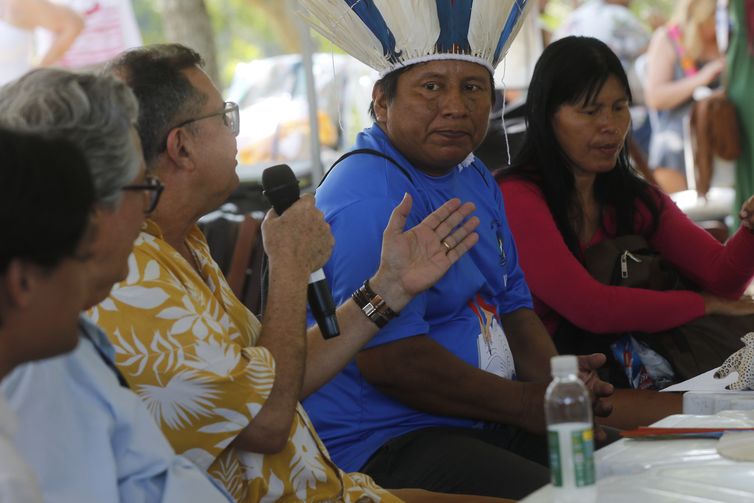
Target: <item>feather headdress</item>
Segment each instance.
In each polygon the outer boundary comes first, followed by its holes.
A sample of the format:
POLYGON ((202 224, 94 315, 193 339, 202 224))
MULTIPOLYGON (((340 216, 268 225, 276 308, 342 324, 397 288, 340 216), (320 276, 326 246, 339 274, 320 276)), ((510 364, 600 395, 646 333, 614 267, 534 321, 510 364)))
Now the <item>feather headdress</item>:
POLYGON ((398 68, 421 62, 440 59, 457 59, 470 61, 483 65, 492 73, 509 48, 528 10, 529 0, 298 0, 304 9, 303 16, 315 30, 353 56, 379 72, 381 77, 398 68))

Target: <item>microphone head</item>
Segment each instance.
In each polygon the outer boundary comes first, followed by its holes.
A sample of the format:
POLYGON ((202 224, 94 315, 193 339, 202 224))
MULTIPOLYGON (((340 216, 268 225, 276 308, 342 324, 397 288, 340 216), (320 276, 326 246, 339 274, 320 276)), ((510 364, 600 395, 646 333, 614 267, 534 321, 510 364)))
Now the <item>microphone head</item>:
POLYGON ((300 195, 299 183, 290 167, 285 164, 281 164, 264 169, 262 176, 263 193, 268 199, 278 214, 281 214, 296 201, 299 199, 300 195))

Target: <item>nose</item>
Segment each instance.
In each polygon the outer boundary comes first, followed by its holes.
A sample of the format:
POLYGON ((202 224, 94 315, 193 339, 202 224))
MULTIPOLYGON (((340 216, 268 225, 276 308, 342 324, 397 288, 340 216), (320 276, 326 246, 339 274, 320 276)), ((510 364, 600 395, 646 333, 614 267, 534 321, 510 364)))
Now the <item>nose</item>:
POLYGON ((603 110, 600 116, 599 126, 601 132, 612 134, 616 134, 627 127, 622 113, 611 110, 603 110))
POLYGON ((443 95, 442 104, 442 109, 443 115, 451 117, 458 117, 465 116, 470 110, 470 104, 463 94, 462 89, 454 86, 446 90, 443 95))

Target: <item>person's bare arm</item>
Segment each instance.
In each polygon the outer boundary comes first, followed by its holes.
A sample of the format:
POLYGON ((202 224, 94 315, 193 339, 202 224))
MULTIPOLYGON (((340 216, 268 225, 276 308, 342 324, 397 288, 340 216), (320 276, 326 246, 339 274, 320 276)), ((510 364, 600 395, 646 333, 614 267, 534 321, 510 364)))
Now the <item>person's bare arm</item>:
POLYGON ((501 323, 516 363, 516 372, 519 378, 530 381, 550 381, 550 358, 558 354, 551 338, 538 316, 530 309, 519 309, 501 316, 501 323))
POLYGON ((287 441, 301 390, 305 365, 306 345, 306 304, 307 284, 310 273, 322 266, 329 256, 333 245, 333 238, 321 212, 314 207, 313 196, 304 196, 279 217, 271 209, 262 225, 265 249, 269 258, 269 291, 263 319, 263 325, 258 345, 266 347, 275 358, 275 379, 269 396, 259 412, 236 439, 237 446, 245 450, 264 453, 279 452, 287 441))
POLYGON ((390 396, 414 408, 430 413, 513 425, 535 432, 543 432, 545 427, 543 400, 547 382, 528 382, 508 380, 468 364, 426 335, 417 335, 362 351, 356 358, 360 371, 368 382, 390 396))
MULTIPOLYGON (((356 359, 359 368, 366 380, 390 396, 414 408, 431 413, 513 425, 539 434, 544 431, 544 393, 550 380, 549 358, 557 354, 549 336, 534 313, 525 308, 502 316, 501 320, 515 359, 517 375, 531 381, 512 381, 474 367, 463 361, 426 335, 417 335, 360 352, 356 359)), ((579 356, 580 375, 592 393, 595 415, 606 416, 612 409, 609 398, 613 390, 611 385, 598 379, 594 370, 604 364, 604 355, 579 356)))
POLYGON ((39 66, 48 66, 59 60, 70 47, 84 27, 84 19, 72 9, 47 0, 7 0, 7 21, 17 27, 29 30, 40 28, 46 29, 53 33, 53 40, 49 48, 38 62, 39 66))
MULTIPOLYGON (((306 196, 279 217, 270 212, 263 225, 263 234, 270 265, 270 287, 259 344, 270 350, 276 362, 275 380, 269 397, 260 411, 235 440, 240 448, 256 452, 277 452, 285 445, 290 429, 299 397, 316 389, 338 372, 377 331, 376 325, 365 317, 352 300, 347 301, 337 312, 342 334, 329 341, 324 341, 316 327, 310 330, 309 341, 315 349, 307 362, 307 339, 305 335, 306 287, 310 272, 321 267, 329 256, 333 242, 331 233, 320 212, 313 207, 313 198, 306 196), (305 371, 308 379, 303 391, 305 371)), ((476 243, 478 236, 472 231, 479 222, 473 217, 456 229, 457 225, 474 210, 474 206, 453 199, 428 216, 422 223, 407 231, 402 231, 411 207, 411 200, 408 196, 394 211, 386 230, 380 270, 374 277, 373 288, 398 309, 405 305, 414 295, 437 281, 458 258, 476 243), (449 254, 439 240, 444 238, 453 245, 449 254)))
MULTIPOLYGON (((382 297, 390 308, 398 312, 417 294, 432 285, 444 275, 448 268, 476 243, 478 236, 473 232, 479 222, 476 217, 468 218, 475 208, 471 203, 462 204, 458 199, 450 200, 416 226, 404 232, 404 228, 413 202, 407 194, 401 203, 396 207, 384 232, 380 266, 377 272, 370 280, 370 287, 382 297), (441 243, 443 239, 452 246, 449 252, 441 243)), ((325 341, 316 326, 309 330, 306 369, 302 394, 302 398, 315 391, 337 374, 378 331, 377 326, 365 316, 352 300, 348 300, 339 307, 337 315, 342 335, 325 341)))
POLYGON ((656 32, 651 41, 647 54, 647 78, 644 90, 645 103, 650 107, 659 110, 673 109, 692 98, 694 91, 697 87, 708 85, 718 77, 723 70, 725 65, 722 58, 711 61, 701 68, 697 74, 674 80, 674 70, 677 60, 677 56, 672 43, 668 37, 665 28, 656 32))

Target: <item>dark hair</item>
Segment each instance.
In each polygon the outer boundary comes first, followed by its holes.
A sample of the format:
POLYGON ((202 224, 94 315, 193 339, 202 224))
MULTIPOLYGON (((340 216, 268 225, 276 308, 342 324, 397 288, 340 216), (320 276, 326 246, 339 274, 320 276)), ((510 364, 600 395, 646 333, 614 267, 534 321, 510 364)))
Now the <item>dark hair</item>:
POLYGON ((86 159, 79 149, 67 140, 0 129, 0 199, 2 206, 0 213, 0 227, 3 231, 3 237, 0 241, 0 274, 5 273, 11 261, 19 258, 49 269, 54 268, 62 259, 73 256, 88 226, 95 194, 86 159))
MULTIPOLYGON (((631 94, 626 74, 617 56, 601 41, 588 37, 566 37, 551 44, 544 50, 535 67, 528 91, 525 116, 528 125, 524 142, 512 165, 497 174, 498 179, 516 177, 535 183, 542 191, 558 228, 571 252, 580 259, 581 253, 575 222, 580 220, 582 209, 577 201, 574 177, 568 166, 568 158, 556 138, 552 123, 553 116, 563 104, 589 103, 594 99, 610 76, 615 76, 620 82, 631 102, 631 94)), ((629 162, 627 140, 620 152, 614 169, 596 176, 593 191, 598 204, 614 209, 617 235, 635 233, 636 201, 640 201, 650 212, 652 219, 648 226, 648 236, 656 229, 659 212, 657 191, 639 176, 629 162)))
MULTIPOLYGON (((375 87, 377 86, 381 87, 384 95, 388 103, 392 102, 397 93, 397 89, 398 79, 401 74, 414 66, 412 65, 401 67, 387 74, 381 78, 375 83, 375 87)), ((378 120, 374 109, 374 103, 373 99, 370 103, 368 110, 369 114, 374 121, 378 120)))
MULTIPOLYGON (((414 65, 399 67, 399 68, 387 74, 376 82, 374 86, 380 86, 388 103, 392 102, 397 93, 398 80, 401 74, 414 66, 414 65)), ((495 93, 494 77, 490 73, 491 99, 491 103, 495 103, 496 98, 495 93)), ((372 100, 369 105, 368 112, 372 120, 376 121, 377 119, 374 107, 374 101, 372 100)), ((423 63, 415 63, 419 65, 423 63)))
POLYGON ((204 63, 202 58, 196 51, 179 44, 158 44, 134 49, 125 52, 113 60, 106 66, 105 71, 113 73, 123 79, 132 90, 139 103, 138 129, 146 162, 151 163, 164 149, 165 138, 174 125, 186 119, 189 115, 197 113, 208 98, 193 87, 183 71, 195 67, 201 68, 204 63))

